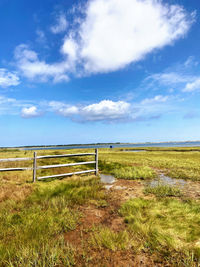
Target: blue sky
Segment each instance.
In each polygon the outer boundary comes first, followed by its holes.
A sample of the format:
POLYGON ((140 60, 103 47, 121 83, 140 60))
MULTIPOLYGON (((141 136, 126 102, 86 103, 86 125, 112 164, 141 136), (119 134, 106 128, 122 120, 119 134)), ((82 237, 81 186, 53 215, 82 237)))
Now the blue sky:
POLYGON ((200 90, 200 2, 196 0, 170 0, 166 1, 148 0, 91 0, 87 1, 67 0, 19 1, 0 0, 0 31, 1 35, 0 50, 0 146, 39 145, 104 142, 147 142, 200 140, 200 110, 199 106, 200 90))

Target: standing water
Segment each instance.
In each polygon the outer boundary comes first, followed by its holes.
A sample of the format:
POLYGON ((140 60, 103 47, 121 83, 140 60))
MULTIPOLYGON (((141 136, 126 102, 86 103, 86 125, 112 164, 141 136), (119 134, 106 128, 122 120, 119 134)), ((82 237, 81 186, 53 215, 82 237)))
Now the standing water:
POLYGON ((111 175, 100 174, 101 182, 104 183, 109 184, 113 184, 115 181, 115 177, 111 175))
POLYGON ((146 181, 145 184, 151 187, 155 187, 161 184, 163 185, 176 186, 181 187, 181 188, 185 186, 187 182, 188 181, 186 181, 182 179, 178 179, 172 178, 168 176, 163 175, 165 174, 160 174, 159 178, 149 181, 146 181))

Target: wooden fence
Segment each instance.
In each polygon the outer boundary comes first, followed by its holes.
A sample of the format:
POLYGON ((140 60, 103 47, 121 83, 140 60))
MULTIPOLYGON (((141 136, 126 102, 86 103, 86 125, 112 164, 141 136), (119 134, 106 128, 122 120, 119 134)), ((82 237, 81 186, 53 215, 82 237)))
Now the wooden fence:
POLYGON ((71 154, 57 155, 53 155, 37 156, 37 152, 34 152, 33 158, 14 158, 0 159, 0 162, 6 162, 27 161, 33 161, 33 167, 27 167, 7 168, 0 168, 0 172, 11 171, 16 171, 33 170, 33 182, 35 182, 38 180, 40 180, 48 178, 55 178, 69 176, 76 174, 81 174, 86 173, 95 172, 96 176, 98 173, 98 149, 95 149, 95 153, 87 153, 71 154), (95 168, 93 169, 68 173, 53 175, 47 176, 37 177, 37 170, 64 167, 76 166, 81 165, 86 165, 89 164, 95 164, 95 168), (64 164, 53 165, 39 166, 37 164, 37 159, 44 159, 57 158, 66 157, 87 156, 93 156, 91 155, 95 156, 95 160, 94 161, 80 162, 64 164))

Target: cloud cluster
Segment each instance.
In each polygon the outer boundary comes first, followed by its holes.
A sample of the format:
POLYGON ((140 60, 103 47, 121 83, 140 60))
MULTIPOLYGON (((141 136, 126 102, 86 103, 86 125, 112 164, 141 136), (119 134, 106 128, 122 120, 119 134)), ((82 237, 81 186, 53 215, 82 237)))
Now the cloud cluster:
POLYGON ((138 121, 144 121, 159 118, 161 114, 163 114, 169 111, 169 106, 166 102, 170 101, 168 96, 157 95, 151 98, 146 98, 139 102, 130 103, 125 101, 121 101, 103 100, 97 103, 93 103, 86 105, 79 104, 75 105, 68 104, 64 102, 58 101, 46 101, 38 102, 22 100, 18 100, 13 98, 9 98, 4 96, 0 96, 0 114, 19 115, 23 118, 32 118, 42 116, 48 112, 57 114, 57 115, 65 117, 77 123, 90 122, 116 123, 121 122, 119 123, 138 121))
POLYGON ((21 116, 24 118, 30 118, 37 117, 41 115, 41 112, 39 112, 36 106, 31 106, 29 107, 24 107, 21 111, 21 116))
POLYGON ((185 92, 189 92, 196 91, 196 90, 200 91, 200 77, 195 78, 192 82, 188 82, 185 87, 183 91, 185 92))
POLYGON ((84 62, 84 69, 88 72, 106 72, 118 70, 133 62, 143 59, 145 55, 153 51, 154 49, 158 49, 170 44, 186 34, 192 23, 194 14, 190 15, 185 12, 181 6, 164 4, 160 1, 150 0, 146 1, 134 0, 94 0, 89 2, 85 14, 85 18, 78 30, 80 38, 77 42, 79 46, 79 56, 84 62))
MULTIPOLYGON (((60 50, 63 59, 61 62, 47 63, 43 60, 39 60, 37 53, 28 48, 23 45, 17 47, 15 54, 18 68, 25 77, 32 79, 36 78, 43 82, 51 78, 55 82, 68 81, 70 74, 78 76, 83 75, 88 75, 94 73, 103 73, 115 71, 123 68, 131 63, 141 60, 148 54, 156 49, 160 49, 167 45, 171 45, 178 39, 185 36, 194 21, 195 13, 187 13, 180 5, 172 5, 166 4, 161 1, 155 0, 90 0, 85 6, 82 17, 80 16, 78 25, 69 29, 60 50)), ((51 27, 52 33, 57 33, 65 31, 67 26, 67 22, 64 15, 60 14, 57 20, 57 24, 51 27)), ((77 21, 76 12, 73 19, 77 21)))
POLYGON ((6 88, 7 87, 11 86, 15 86, 19 85, 20 81, 19 78, 16 73, 9 72, 9 71, 3 68, 0 68, 0 87, 6 88))
POLYGON ((69 79, 67 74, 65 74, 70 68, 69 63, 65 61, 57 63, 51 64, 46 63, 46 62, 39 59, 37 53, 29 48, 26 44, 22 44, 15 48, 15 57, 17 64, 18 68, 23 76, 24 76, 32 80, 37 78, 37 81, 45 82, 51 79, 55 82, 68 81, 68 78, 69 79))
POLYGON ((80 122, 123 122, 144 121, 153 119, 157 119, 163 114, 170 110, 170 105, 166 104, 170 100, 169 96, 157 95, 155 97, 143 99, 142 101, 133 103, 129 103, 125 101, 121 101, 103 100, 98 103, 83 106, 79 105, 69 105, 62 102, 52 101, 48 103, 50 110, 55 112, 59 115, 72 119, 73 121, 80 122))
POLYGON ((130 108, 130 104, 124 101, 116 101, 116 102, 109 100, 104 100, 94 104, 83 106, 72 106, 65 104, 61 102, 57 102, 53 101, 49 103, 49 106, 57 113, 63 116, 73 118, 78 121, 110 121, 123 120, 128 118, 129 116, 130 108))
POLYGON ((25 106, 27 106, 27 102, 28 102, 27 100, 25 104, 24 101, 18 100, 14 98, 8 97, 4 95, 0 95, 0 115, 19 115, 21 109, 25 106))
POLYGON ((158 88, 163 87, 172 89, 173 87, 180 91, 181 92, 185 92, 189 93, 197 91, 200 91, 200 80, 199 63, 191 57, 189 57, 186 61, 181 64, 176 64, 176 65, 169 68, 163 72, 154 74, 147 77, 144 81, 144 86, 147 85, 147 87, 152 88, 158 88))

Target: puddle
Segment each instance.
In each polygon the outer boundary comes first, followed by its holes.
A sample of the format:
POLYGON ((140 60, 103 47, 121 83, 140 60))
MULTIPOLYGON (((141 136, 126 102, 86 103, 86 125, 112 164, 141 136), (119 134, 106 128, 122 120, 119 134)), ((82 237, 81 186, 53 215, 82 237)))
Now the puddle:
POLYGON ((173 186, 177 186, 181 188, 183 188, 187 183, 187 181, 182 179, 178 179, 172 178, 168 176, 163 175, 165 174, 160 174, 159 178, 149 181, 146 181, 145 184, 152 187, 158 186, 159 184, 173 186))
POLYGON ((111 175, 100 174, 100 178, 102 183, 111 184, 113 184, 115 181, 115 177, 111 175))

